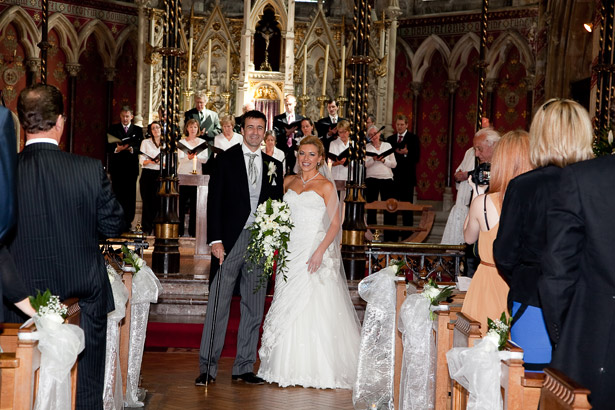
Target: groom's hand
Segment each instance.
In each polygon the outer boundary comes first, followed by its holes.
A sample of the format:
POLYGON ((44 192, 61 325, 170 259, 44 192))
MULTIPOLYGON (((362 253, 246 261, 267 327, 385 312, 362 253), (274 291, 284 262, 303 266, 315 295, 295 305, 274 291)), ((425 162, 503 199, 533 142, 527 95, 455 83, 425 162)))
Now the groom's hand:
POLYGON ((216 243, 212 244, 212 249, 211 251, 212 255, 219 259, 220 266, 222 264, 225 257, 225 252, 223 244, 219 242, 220 243, 216 243))

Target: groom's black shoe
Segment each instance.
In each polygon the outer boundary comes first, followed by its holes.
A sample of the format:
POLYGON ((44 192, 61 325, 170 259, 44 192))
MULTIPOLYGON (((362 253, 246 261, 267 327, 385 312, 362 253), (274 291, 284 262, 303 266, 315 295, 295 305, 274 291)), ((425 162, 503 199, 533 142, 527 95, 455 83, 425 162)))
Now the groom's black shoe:
POLYGON ((195 386, 205 386, 207 380, 207 384, 211 384, 211 383, 215 382, 215 378, 210 375, 207 375, 206 373, 202 373, 196 378, 195 382, 195 386))
POLYGON ((240 375, 232 375, 232 380, 235 381, 242 381, 248 384, 258 384, 256 385, 264 384, 265 380, 257 376, 252 372, 248 372, 240 375))

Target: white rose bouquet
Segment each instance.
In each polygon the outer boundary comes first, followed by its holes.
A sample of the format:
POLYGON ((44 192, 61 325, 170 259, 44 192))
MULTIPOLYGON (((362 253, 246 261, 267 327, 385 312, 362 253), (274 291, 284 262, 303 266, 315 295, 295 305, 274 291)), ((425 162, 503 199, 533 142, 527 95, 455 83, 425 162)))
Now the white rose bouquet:
POLYGON ((263 274, 259 277, 259 284, 255 291, 266 285, 270 277, 275 273, 282 274, 285 281, 286 279, 285 271, 287 259, 288 247, 288 243, 293 225, 291 218, 289 205, 282 201, 269 199, 267 201, 259 205, 255 213, 255 220, 249 228, 251 232, 251 239, 247 249, 246 259, 251 265, 259 264, 264 262, 263 274))
MULTIPOLYGON (((422 295, 426 298, 430 300, 432 306, 437 306, 441 301, 445 301, 449 297, 450 297, 454 288, 453 286, 439 287, 433 279, 429 279, 428 283, 423 287, 423 291, 422 295)), ((435 318, 433 311, 430 311, 430 317, 433 321, 435 318)))
POLYGON ((145 265, 145 261, 137 255, 124 244, 121 249, 124 256, 123 261, 131 265, 135 268, 135 274, 145 265))

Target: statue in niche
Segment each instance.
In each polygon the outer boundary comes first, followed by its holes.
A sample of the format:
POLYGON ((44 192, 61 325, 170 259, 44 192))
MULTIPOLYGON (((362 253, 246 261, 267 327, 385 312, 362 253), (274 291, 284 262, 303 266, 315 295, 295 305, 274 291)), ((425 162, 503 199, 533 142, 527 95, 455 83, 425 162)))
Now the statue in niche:
POLYGON ((281 59, 281 31, 280 26, 276 18, 274 9, 270 6, 266 6, 262 17, 256 26, 256 32, 254 38, 254 67, 264 71, 280 71, 281 59))

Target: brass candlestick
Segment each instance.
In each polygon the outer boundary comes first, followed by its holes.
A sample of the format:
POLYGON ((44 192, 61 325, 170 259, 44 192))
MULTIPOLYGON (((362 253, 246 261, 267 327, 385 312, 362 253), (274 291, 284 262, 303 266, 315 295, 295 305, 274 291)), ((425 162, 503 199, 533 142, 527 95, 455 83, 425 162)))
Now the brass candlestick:
POLYGON ((308 102, 312 99, 306 94, 303 94, 298 98, 302 105, 301 112, 302 116, 305 116, 306 114, 307 106, 308 102))
POLYGON ((316 99, 320 104, 320 117, 321 119, 324 115, 325 102, 326 102, 328 98, 327 97, 326 95, 322 95, 316 98, 316 99))
POLYGON ((343 96, 339 96, 337 99, 337 101, 339 105, 339 115, 340 117, 344 117, 344 105, 348 100, 347 98, 343 96))
POLYGON ((226 111, 228 115, 231 115, 230 108, 230 101, 231 95, 229 92, 225 92, 220 94, 223 99, 224 99, 226 108, 226 111))

